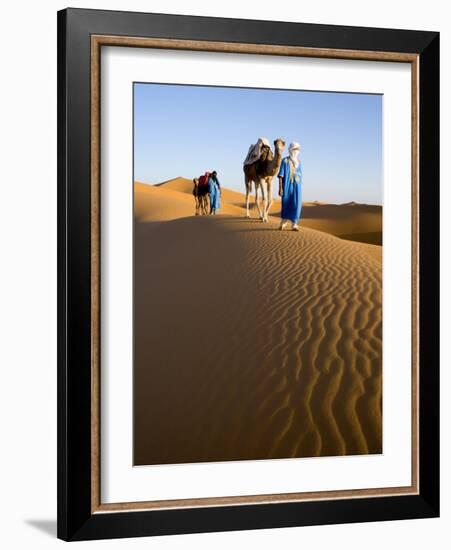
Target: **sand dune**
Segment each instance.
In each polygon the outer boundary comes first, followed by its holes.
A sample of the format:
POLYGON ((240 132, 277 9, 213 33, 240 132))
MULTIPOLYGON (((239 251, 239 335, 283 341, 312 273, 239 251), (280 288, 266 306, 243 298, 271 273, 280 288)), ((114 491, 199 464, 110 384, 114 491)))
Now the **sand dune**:
POLYGON ((335 205, 337 204, 305 203, 302 210, 302 225, 332 234, 348 240, 355 240, 375 244, 382 244, 382 207, 375 205, 371 205, 351 203, 335 205))
MULTIPOLYGON (((191 195, 193 188, 193 184, 192 180, 182 177, 178 177, 166 181, 156 185, 156 187, 159 187, 165 190, 177 191, 191 195)), ((222 191, 222 198, 224 203, 239 206, 243 208, 245 207, 245 194, 230 190, 223 186, 222 191)))
POLYGON ((227 208, 237 208, 238 214, 209 217, 193 217, 193 200, 180 177, 176 183, 148 189, 135 185, 134 296, 134 402, 135 464, 153 464, 380 453, 382 448, 381 378, 382 374, 381 279, 381 247, 351 242, 304 226, 299 233, 277 231, 275 218, 267 225, 243 218, 239 205, 228 203, 227 208))
MULTIPOLYGON (((358 241, 378 245, 382 245, 382 206, 359 204, 353 202, 342 204, 329 204, 321 202, 303 202, 301 226, 319 230, 347 240, 358 241)), ((175 217, 183 217, 194 214, 194 201, 192 195, 193 184, 191 179, 177 177, 153 186, 142 184, 136 184, 135 192, 154 191, 159 191, 160 195, 152 195, 153 199, 161 199, 161 206, 152 206, 150 199, 145 207, 144 215, 151 219, 155 216, 159 219, 176 219, 169 214, 177 211, 167 205, 161 195, 165 193, 171 199, 180 199, 187 206, 175 217), (151 209, 152 215, 147 214, 151 209), (174 195, 175 191, 179 195, 174 195)), ((221 214, 240 215, 244 216, 245 210, 245 195, 241 193, 223 187, 221 214)), ((277 219, 280 215, 280 199, 275 199, 271 211, 271 216, 277 219)), ((257 218, 257 213, 254 203, 254 196, 251 196, 251 215, 257 218)))
MULTIPOLYGON (((134 203, 135 217, 141 221, 166 221, 195 215, 195 205, 192 193, 193 185, 190 180, 185 180, 189 185, 189 191, 180 191, 171 187, 167 187, 153 186, 136 182, 134 188, 135 192, 134 199, 134 203)), ((244 210, 232 204, 228 204, 224 199, 221 206, 221 214, 244 216, 244 210)))
POLYGON ((193 187, 193 183, 192 179, 181 177, 175 177, 177 178, 172 178, 163 182, 155 184, 155 187, 163 187, 166 189, 172 189, 170 190, 191 194, 193 187))

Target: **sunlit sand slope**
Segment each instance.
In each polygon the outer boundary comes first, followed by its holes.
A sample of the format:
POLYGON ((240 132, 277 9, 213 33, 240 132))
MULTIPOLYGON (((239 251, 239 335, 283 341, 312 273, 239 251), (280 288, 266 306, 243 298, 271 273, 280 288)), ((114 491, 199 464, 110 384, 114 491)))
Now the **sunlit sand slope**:
POLYGON ((192 217, 193 209, 179 197, 183 192, 167 189, 179 198, 170 208, 156 193, 161 189, 135 194, 134 295, 134 418, 135 464, 153 464, 380 453, 382 449, 382 408, 381 247, 355 243, 304 227, 299 233, 276 231, 276 221, 266 225, 240 216, 192 217))
MULTIPOLYGON (((382 207, 377 205, 358 204, 353 202, 342 204, 331 204, 316 202, 303 202, 300 226, 306 227, 329 233, 344 239, 379 245, 382 245, 382 207)), ((194 214, 194 200, 192 195, 193 185, 192 180, 186 178, 178 177, 153 186, 140 183, 135 183, 135 192, 147 197, 147 201, 142 200, 137 202, 142 206, 144 214, 135 211, 136 216, 141 219, 173 219, 194 214), (183 208, 178 208, 179 203, 183 203, 183 208)), ((221 201, 221 213, 245 217, 245 194, 233 191, 223 186, 221 201)), ((275 199, 270 212, 275 219, 280 217, 280 199, 275 199)), ((252 217, 257 218, 257 210, 254 204, 254 194, 252 194, 250 202, 252 217)))

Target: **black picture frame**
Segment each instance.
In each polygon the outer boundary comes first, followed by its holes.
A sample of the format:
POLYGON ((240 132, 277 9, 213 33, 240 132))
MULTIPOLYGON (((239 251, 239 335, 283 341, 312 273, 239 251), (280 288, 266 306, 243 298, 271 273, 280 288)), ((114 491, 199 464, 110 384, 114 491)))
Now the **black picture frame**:
POLYGON ((327 524, 435 517, 439 516, 439 33, 431 32, 184 16, 77 9, 58 11, 58 537, 65 540, 80 540, 327 524), (413 53, 419 56, 419 372, 419 494, 411 495, 195 508, 91 513, 91 226, 91 163, 90 72, 92 35, 105 35, 261 44, 383 52, 413 53))

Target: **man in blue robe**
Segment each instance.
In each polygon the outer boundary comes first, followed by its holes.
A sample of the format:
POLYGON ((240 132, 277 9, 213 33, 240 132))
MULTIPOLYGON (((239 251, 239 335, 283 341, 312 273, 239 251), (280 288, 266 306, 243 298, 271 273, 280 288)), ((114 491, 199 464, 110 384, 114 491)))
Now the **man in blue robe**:
POLYGON ((216 211, 220 209, 220 203, 221 189, 219 181, 217 177, 217 172, 213 171, 210 176, 208 181, 210 198, 210 214, 216 214, 216 211))
POLYGON ((283 159, 278 173, 279 185, 279 194, 281 197, 282 206, 281 211, 281 223, 279 229, 281 230, 285 229, 288 223, 291 222, 293 231, 299 231, 298 222, 301 216, 302 200, 302 173, 301 164, 298 158, 300 147, 298 142, 292 142, 289 147, 289 156, 283 159))

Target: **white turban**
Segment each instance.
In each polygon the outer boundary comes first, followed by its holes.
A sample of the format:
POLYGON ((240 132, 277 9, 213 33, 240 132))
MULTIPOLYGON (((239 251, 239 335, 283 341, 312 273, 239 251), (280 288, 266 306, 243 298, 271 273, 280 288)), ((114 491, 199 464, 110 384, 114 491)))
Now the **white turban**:
POLYGON ((298 156, 300 149, 300 144, 296 142, 292 142, 289 146, 289 155, 291 160, 295 167, 297 167, 299 163, 298 156))

